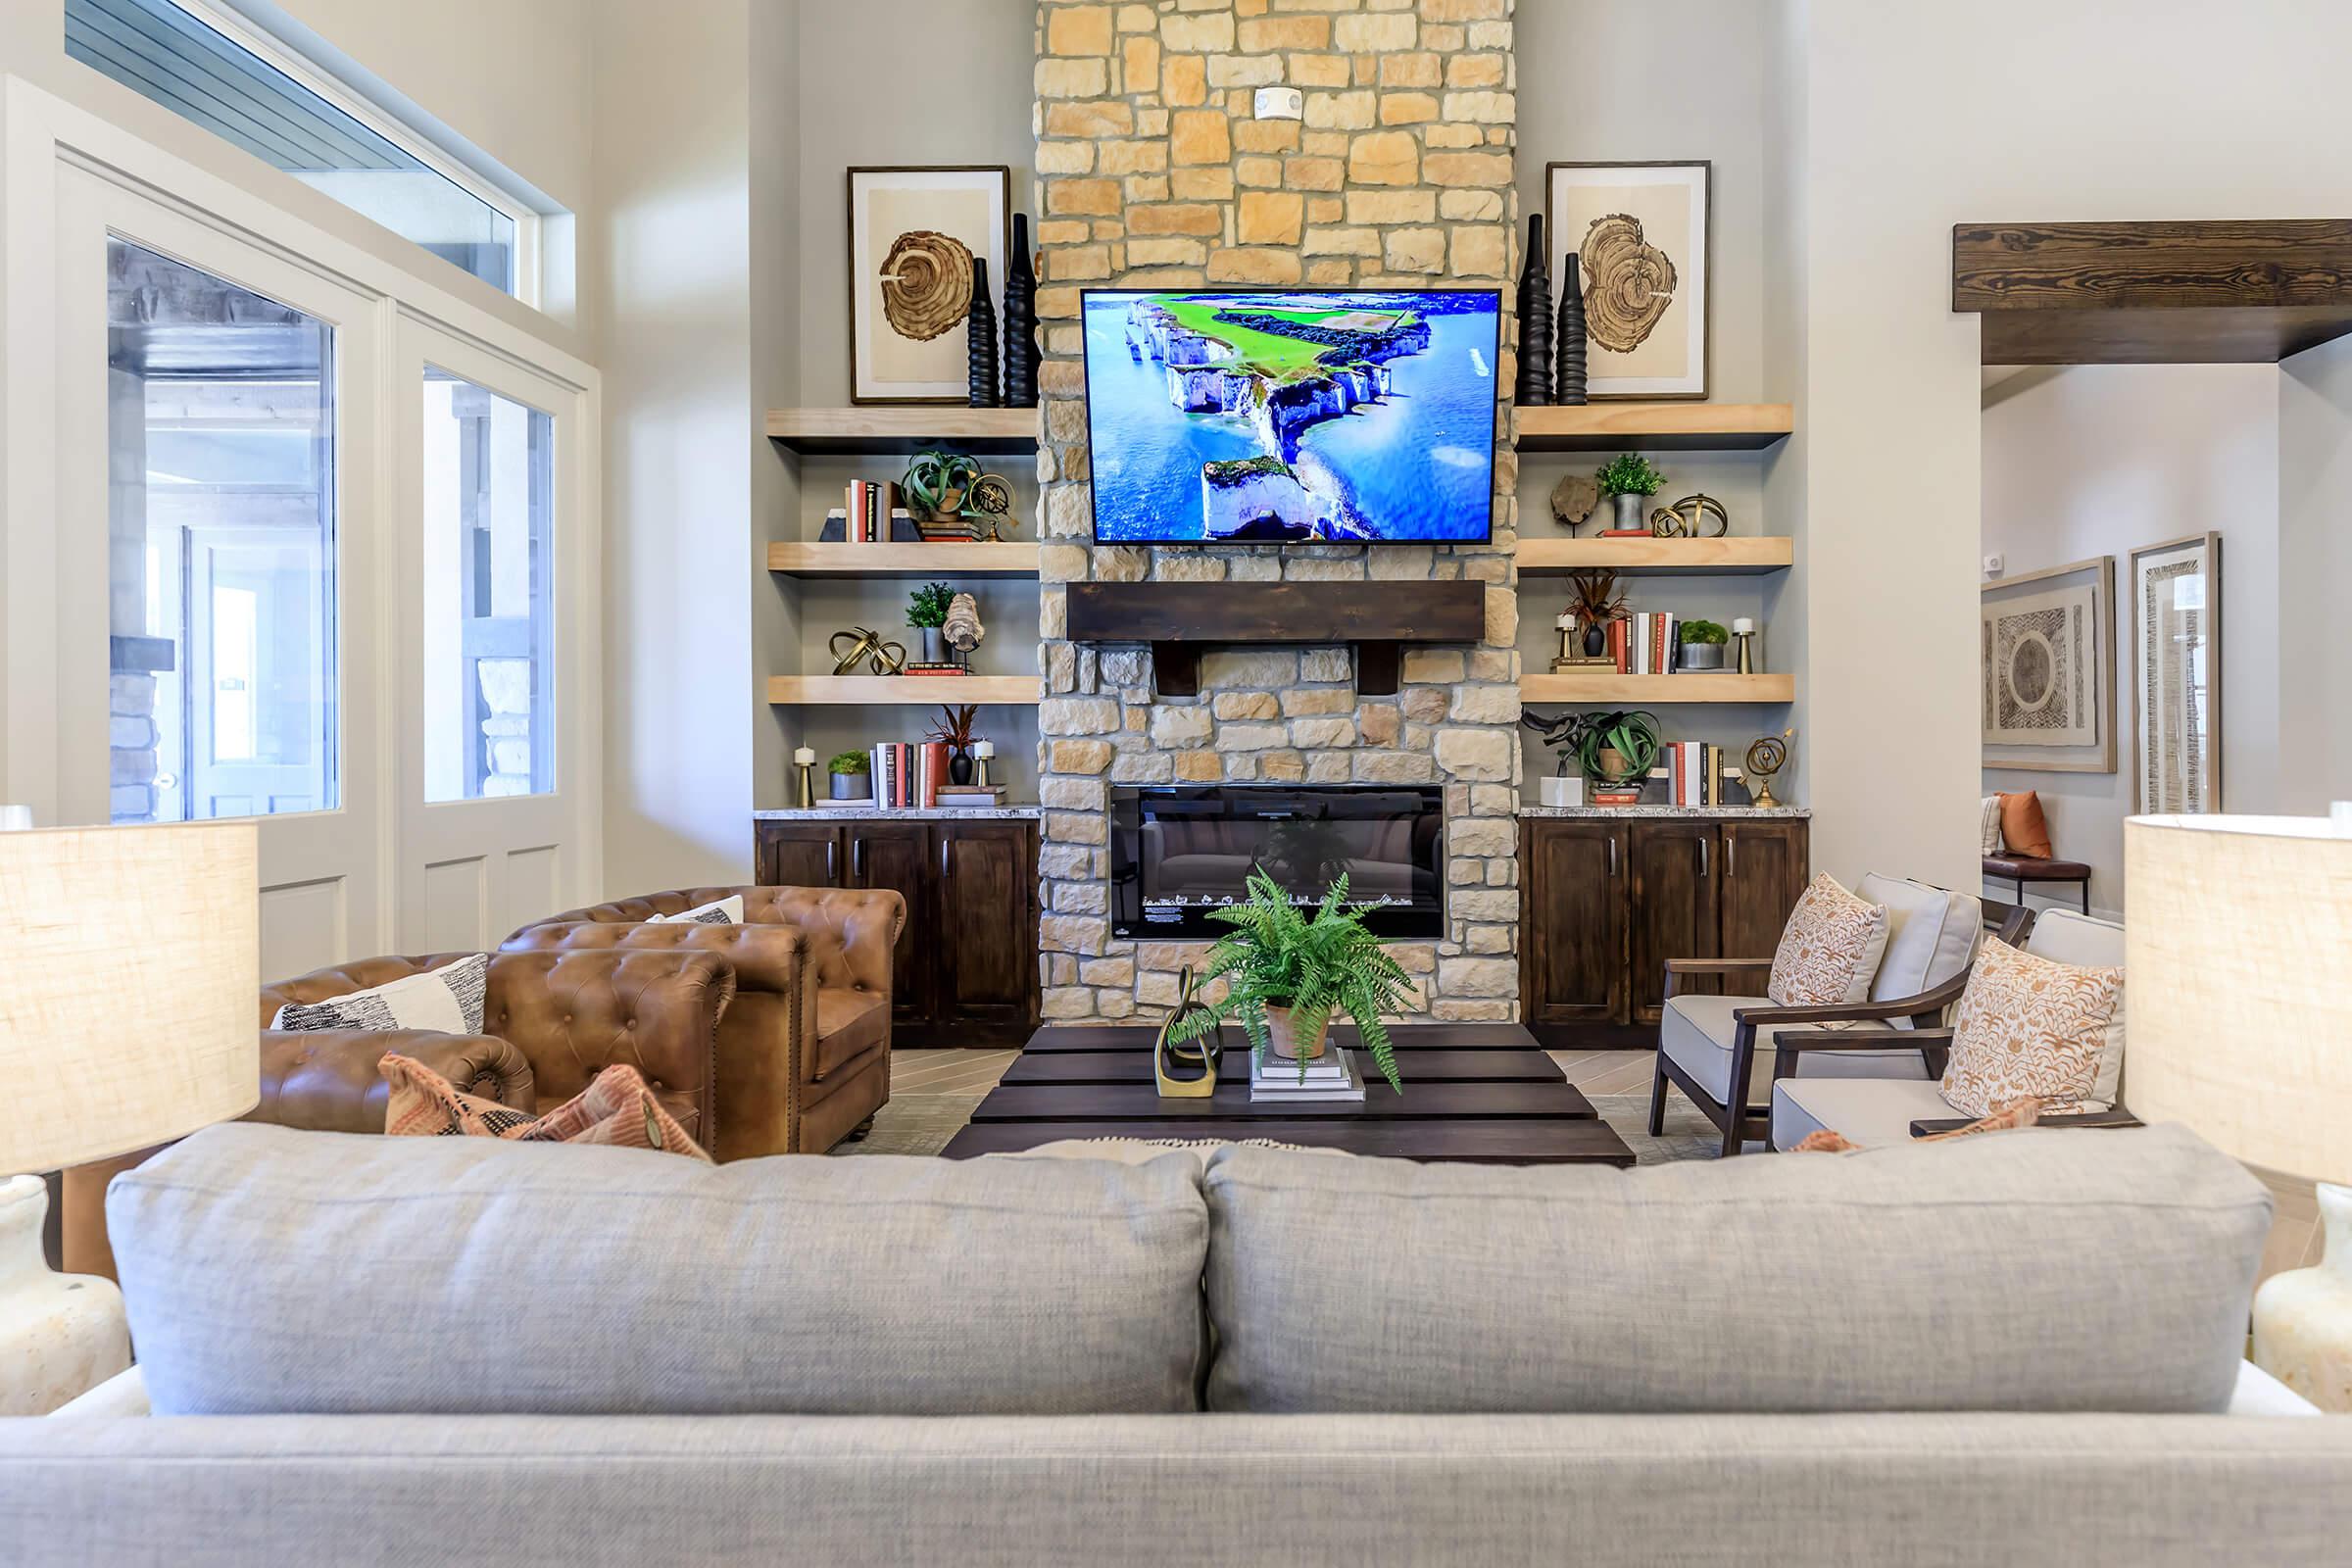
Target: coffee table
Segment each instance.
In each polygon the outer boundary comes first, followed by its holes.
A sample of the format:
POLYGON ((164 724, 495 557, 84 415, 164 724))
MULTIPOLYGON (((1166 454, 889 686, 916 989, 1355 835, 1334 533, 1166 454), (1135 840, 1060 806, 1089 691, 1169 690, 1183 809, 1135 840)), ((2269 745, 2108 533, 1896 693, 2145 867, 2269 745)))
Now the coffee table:
POLYGON ((944 1152, 949 1158, 1021 1151, 1058 1140, 1096 1138, 1260 1139, 1414 1159, 1514 1164, 1589 1162, 1631 1167, 1635 1155, 1524 1028, 1515 1024, 1417 1024, 1391 1028, 1405 1093, 1396 1096, 1382 1080, 1352 1026, 1334 1025, 1333 1045, 1356 1051, 1355 1065, 1368 1086, 1364 1103, 1251 1103, 1247 1068, 1247 1043, 1238 1027, 1227 1027, 1230 1070, 1209 1099, 1161 1099, 1156 1092, 1150 1054, 1155 1030, 1148 1026, 1049 1026, 1039 1030, 944 1152))

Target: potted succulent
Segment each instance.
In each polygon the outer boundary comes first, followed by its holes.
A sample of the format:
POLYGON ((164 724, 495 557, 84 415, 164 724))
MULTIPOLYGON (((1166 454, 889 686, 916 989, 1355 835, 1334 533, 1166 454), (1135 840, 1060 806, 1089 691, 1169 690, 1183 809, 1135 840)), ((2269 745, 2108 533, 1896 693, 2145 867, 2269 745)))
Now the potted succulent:
POLYGON ((947 744, 951 751, 949 769, 951 782, 959 785, 970 784, 974 766, 971 749, 977 705, 943 705, 942 715, 927 732, 927 738, 947 744))
POLYGON ((1723 625, 1706 619, 1696 619, 1681 623, 1677 668, 1686 671, 1722 670, 1730 633, 1723 625))
POLYGON ((1345 1009, 1392 1089, 1401 1094, 1401 1081, 1382 1015, 1400 1011, 1411 991, 1411 980, 1363 924, 1363 907, 1347 906, 1348 876, 1337 876, 1310 914, 1302 910, 1260 865, 1250 872, 1245 902, 1211 910, 1211 917, 1236 928, 1214 944, 1204 959, 1203 986, 1222 977, 1229 985, 1223 996, 1175 1021, 1168 1035, 1176 1043, 1198 1038, 1228 1018, 1239 1018, 1261 1063, 1267 1054, 1298 1062, 1302 1081, 1306 1063, 1324 1054, 1333 1011, 1345 1009))
POLYGON ((1647 530, 1644 510, 1645 502, 1663 486, 1665 476, 1642 455, 1628 453, 1615 458, 1596 471, 1596 480, 1603 494, 1613 498, 1616 527, 1620 530, 1647 530))
POLYGON ((836 801, 870 799, 872 792, 870 780, 870 760, 865 753, 844 751, 829 760, 830 798, 836 801))
POLYGON ((1615 785, 1645 776, 1655 761, 1662 739, 1656 718, 1646 711, 1583 711, 1545 722, 1528 714, 1522 721, 1557 751, 1559 772, 1566 774, 1572 761, 1587 778, 1603 785, 1615 785))
POLYGON ((945 645, 942 631, 954 598, 954 590, 945 582, 931 582, 913 591, 910 596, 907 612, 908 624, 922 632, 923 662, 927 663, 943 663, 947 662, 945 645))

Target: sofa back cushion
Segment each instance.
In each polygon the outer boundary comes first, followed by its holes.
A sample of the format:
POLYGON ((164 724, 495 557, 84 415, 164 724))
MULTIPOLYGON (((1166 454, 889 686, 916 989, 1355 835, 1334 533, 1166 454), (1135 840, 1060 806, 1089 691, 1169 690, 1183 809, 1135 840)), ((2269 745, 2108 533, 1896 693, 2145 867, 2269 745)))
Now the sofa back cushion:
MULTIPOLYGON (((2077 967, 2119 967, 2125 964, 2125 928, 2118 923, 2060 909, 2039 910, 2023 947, 2028 954, 2077 967)), ((2108 1018, 2092 1101, 2112 1105, 2121 1099, 2126 1045, 2129 976, 2124 987, 2118 990, 2108 1018)))
POLYGON ((1871 1002, 1897 1000, 1926 992, 1952 979, 1968 967, 1981 933, 1983 916, 1980 901, 1969 895, 1937 889, 1919 882, 1872 874, 1865 876, 1855 892, 1865 902, 1882 906, 1887 910, 1887 942, 1870 990, 1871 1002))
POLYGON ((2271 1218, 2268 1192, 2238 1165, 2178 1126, 2130 1131, 2025 1131, 1838 1156, 1778 1156, 1615 1170, 1340 1161, 1244 1147, 1222 1152, 1204 1177, 1212 1229, 1206 1300, 1219 1347, 1206 1388, 1210 1409, 1263 1412, 1416 1412, 2221 1411, 2243 1353, 2247 1302, 2271 1218))
POLYGON ((115 1182, 106 1207, 131 1325, 157 1413, 956 1414, 1179 1412, 1194 1409, 1202 1337, 1199 1288, 1208 1230, 1193 1159, 1179 1155, 1132 1167, 1097 1161, 762 1158, 715 1166, 635 1151, 457 1139, 381 1139, 232 1123, 198 1134, 115 1182))

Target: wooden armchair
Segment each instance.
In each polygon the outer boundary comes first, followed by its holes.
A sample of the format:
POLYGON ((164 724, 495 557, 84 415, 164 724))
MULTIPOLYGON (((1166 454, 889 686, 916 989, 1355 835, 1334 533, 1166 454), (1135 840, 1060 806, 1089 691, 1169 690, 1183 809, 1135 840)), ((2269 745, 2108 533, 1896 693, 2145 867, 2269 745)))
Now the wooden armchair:
MULTIPOLYGON (((1772 1050, 1782 1030, 1811 1026, 1879 1024, 1895 1039, 1840 1054, 1837 1071, 1917 1079, 1930 1076, 1915 1031, 1934 1028, 1962 992, 1983 925, 1983 906, 1972 897, 1875 874, 1862 879, 1856 895, 1888 909, 1889 937, 1867 1002, 1814 1006, 1777 1006, 1752 997, 1697 994, 1685 989, 1687 980, 1704 975, 1759 983, 1770 973, 1772 958, 1681 958, 1666 963, 1665 996, 1648 1126, 1653 1136, 1661 1132, 1668 1085, 1680 1090, 1722 1134, 1722 1154, 1738 1154, 1749 1138, 1767 1138, 1772 1106, 1748 1102, 1748 1086, 1758 1049, 1772 1050)), ((2002 926, 2012 936, 2028 917, 2019 912, 2002 926)))

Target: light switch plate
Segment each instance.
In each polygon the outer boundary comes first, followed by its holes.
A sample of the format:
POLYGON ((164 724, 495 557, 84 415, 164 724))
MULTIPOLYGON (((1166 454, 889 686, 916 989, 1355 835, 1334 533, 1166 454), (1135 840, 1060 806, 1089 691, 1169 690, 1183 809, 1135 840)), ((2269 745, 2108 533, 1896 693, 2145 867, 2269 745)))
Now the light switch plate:
POLYGON ((1303 111, 1303 96, 1301 90, 1296 87, 1266 86, 1256 89, 1254 100, 1254 114, 1256 119, 1263 120, 1275 119, 1301 120, 1303 111))
POLYGON ((1993 577, 2001 575, 2005 568, 2005 557, 2000 554, 1991 554, 1983 558, 1983 569, 1984 576, 1993 577))

